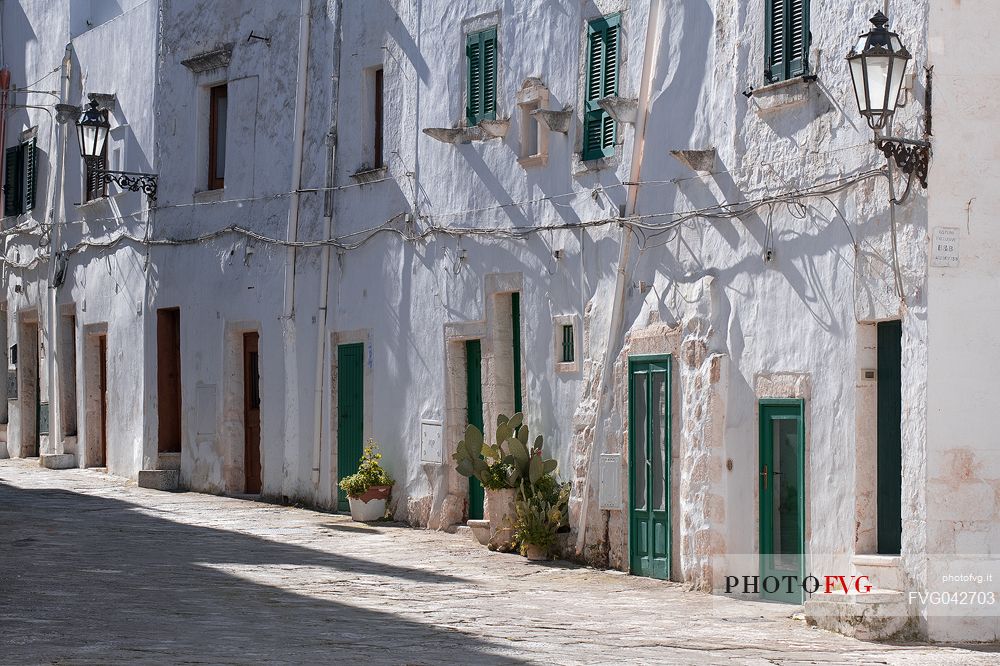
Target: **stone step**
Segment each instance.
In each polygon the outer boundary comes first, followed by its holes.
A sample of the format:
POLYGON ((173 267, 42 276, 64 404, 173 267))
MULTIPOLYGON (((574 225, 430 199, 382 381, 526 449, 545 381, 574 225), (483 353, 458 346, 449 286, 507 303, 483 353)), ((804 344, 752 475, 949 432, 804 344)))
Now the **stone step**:
POLYGON ((905 573, 902 567, 902 560, 900 556, 863 554, 852 557, 852 563, 858 575, 866 575, 874 587, 882 589, 900 590, 908 588, 905 573))
POLYGON ((71 453, 64 453, 60 454, 41 454, 39 457, 39 463, 41 467, 54 470, 63 469, 71 469, 76 467, 76 461, 75 454, 71 453))
POLYGON ((905 593, 897 590, 876 588, 866 593, 859 592, 822 594, 814 594, 804 603, 804 613, 807 624, 863 640, 881 641, 907 637, 913 630, 913 623, 905 593))
POLYGON ((139 487, 164 491, 177 491, 179 487, 179 470, 140 470, 138 474, 137 484, 139 487))

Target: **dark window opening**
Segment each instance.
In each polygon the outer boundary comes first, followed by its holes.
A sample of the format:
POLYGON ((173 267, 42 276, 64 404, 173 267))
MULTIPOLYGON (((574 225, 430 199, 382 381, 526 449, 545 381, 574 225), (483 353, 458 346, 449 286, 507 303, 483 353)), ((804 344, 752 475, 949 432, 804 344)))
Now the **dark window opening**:
POLYGON ((224 84, 210 88, 209 143, 208 189, 220 189, 224 187, 226 153, 227 105, 227 85, 224 84))

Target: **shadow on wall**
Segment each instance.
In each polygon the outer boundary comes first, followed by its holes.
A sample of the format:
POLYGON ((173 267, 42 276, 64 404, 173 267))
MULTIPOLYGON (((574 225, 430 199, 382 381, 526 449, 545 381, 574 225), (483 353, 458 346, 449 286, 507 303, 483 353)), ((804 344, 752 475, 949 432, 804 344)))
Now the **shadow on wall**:
POLYGON ((225 530, 180 524, 154 516, 125 502, 53 489, 25 490, 0 483, 0 556, 8 573, 0 582, 0 604, 9 610, 4 619, 4 660, 20 663, 101 658, 108 661, 136 658, 207 661, 367 662, 387 659, 415 663, 470 662, 513 663, 486 642, 454 630, 414 622, 394 614, 359 607, 357 573, 385 579, 385 589, 424 587, 423 595, 458 594, 470 584, 460 577, 369 561, 225 530), (325 598, 292 593, 279 587, 283 571, 299 567, 315 568, 311 591, 325 598), (267 585, 223 569, 238 565, 248 575, 274 582, 267 585), (44 575, 36 566, 44 561, 44 575), (40 631, 41 622, 51 627, 40 631))

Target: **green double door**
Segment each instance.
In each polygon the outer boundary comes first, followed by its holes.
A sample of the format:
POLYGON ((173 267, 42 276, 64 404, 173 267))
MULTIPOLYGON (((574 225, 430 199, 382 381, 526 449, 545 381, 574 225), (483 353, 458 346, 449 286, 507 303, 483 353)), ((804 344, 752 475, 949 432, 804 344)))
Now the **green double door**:
MULTIPOLYGON (((337 390, 338 420, 337 458, 338 480, 357 472, 364 445, 364 343, 338 345, 337 390)), ((342 511, 350 510, 346 494, 338 486, 338 509, 342 511)))
POLYGON ((805 512, 804 453, 804 401, 797 399, 760 400, 759 409, 759 443, 760 593, 763 598, 794 603, 803 602, 802 583, 804 579, 804 520, 805 512), (790 585, 786 576, 796 577, 790 585))
POLYGON ((671 547, 670 532, 670 503, 669 498, 671 385, 669 356, 635 357, 629 359, 629 519, 630 571, 634 574, 669 580, 671 547))

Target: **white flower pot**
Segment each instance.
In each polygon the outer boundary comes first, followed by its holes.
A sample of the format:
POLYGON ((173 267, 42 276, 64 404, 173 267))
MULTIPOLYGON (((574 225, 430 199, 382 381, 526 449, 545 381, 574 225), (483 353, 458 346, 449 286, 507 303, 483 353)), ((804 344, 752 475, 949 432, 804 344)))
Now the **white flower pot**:
POLYGON ((352 520, 361 522, 368 522, 378 520, 384 517, 386 506, 386 499, 373 499, 366 502, 358 498, 349 498, 348 498, 352 520))

